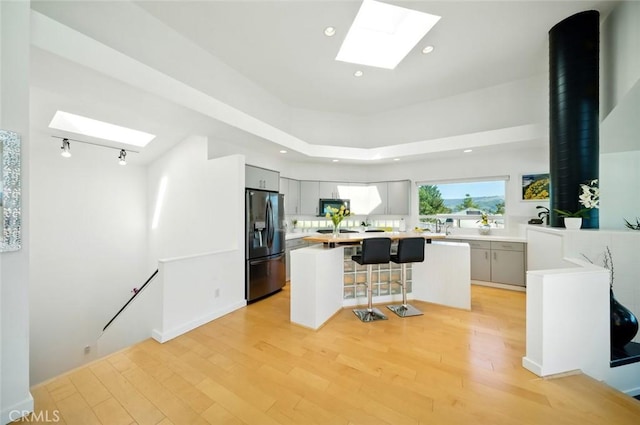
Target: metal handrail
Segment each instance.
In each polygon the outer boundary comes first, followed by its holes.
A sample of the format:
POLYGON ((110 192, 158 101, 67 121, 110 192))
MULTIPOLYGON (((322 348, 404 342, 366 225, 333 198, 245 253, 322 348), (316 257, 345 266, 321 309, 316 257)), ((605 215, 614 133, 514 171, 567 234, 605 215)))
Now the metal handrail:
POLYGON ((103 333, 110 325, 121 313, 132 301, 146 286, 158 273, 160 269, 156 269, 139 290, 135 291, 134 294, 123 306, 111 319, 104 327, 103 330, 103 333))

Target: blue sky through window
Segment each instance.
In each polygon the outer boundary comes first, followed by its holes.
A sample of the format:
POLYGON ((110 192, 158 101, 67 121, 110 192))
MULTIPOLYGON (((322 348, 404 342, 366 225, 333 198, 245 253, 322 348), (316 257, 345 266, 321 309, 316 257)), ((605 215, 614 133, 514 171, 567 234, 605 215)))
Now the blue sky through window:
POLYGON ((456 183, 436 184, 441 194, 443 199, 460 199, 469 194, 473 197, 496 196, 504 198, 505 194, 505 181, 489 181, 485 182, 474 182, 456 183))

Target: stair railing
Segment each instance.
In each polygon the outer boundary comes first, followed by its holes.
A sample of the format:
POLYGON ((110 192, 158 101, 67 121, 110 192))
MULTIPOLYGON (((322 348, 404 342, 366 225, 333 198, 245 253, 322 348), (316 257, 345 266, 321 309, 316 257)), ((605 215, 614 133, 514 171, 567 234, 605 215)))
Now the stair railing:
POLYGON ((133 300, 137 296, 141 293, 144 288, 149 284, 158 273, 160 270, 156 269, 143 285, 138 290, 134 290, 134 294, 123 306, 109 321, 103 328, 103 333, 111 324, 133 300))

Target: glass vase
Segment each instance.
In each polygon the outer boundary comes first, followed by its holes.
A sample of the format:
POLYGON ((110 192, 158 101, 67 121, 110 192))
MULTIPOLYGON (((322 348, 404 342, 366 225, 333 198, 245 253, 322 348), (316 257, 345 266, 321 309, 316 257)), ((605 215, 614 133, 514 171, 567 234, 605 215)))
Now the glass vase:
POLYGON ((334 223, 333 230, 333 234, 332 232, 333 237, 338 237, 340 233, 339 229, 340 225, 340 223, 334 223))

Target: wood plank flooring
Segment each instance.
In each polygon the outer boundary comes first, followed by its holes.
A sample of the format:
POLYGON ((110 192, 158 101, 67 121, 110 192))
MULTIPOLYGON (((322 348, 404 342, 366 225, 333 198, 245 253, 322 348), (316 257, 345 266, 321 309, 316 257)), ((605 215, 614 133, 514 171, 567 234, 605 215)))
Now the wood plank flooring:
MULTIPOLYGON (((162 345, 151 339, 33 388, 35 411, 41 418, 59 416, 59 423, 88 425, 215 424, 281 425, 300 424, 383 425, 454 424, 523 424, 584 425, 595 424, 638 425, 640 421, 640 402, 582 374, 542 380, 520 366, 525 349, 525 293, 473 285, 471 312, 418 302, 412 303, 426 313, 422 316, 401 319, 389 312, 389 321, 362 323, 346 308, 316 332, 289 323, 289 289, 212 322, 162 345)), ((40 423, 32 415, 28 423, 40 423)))

